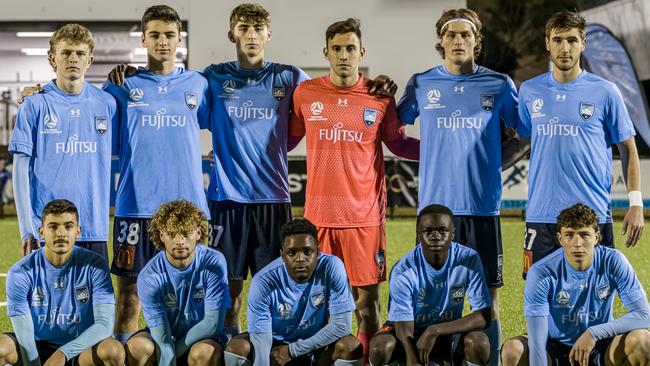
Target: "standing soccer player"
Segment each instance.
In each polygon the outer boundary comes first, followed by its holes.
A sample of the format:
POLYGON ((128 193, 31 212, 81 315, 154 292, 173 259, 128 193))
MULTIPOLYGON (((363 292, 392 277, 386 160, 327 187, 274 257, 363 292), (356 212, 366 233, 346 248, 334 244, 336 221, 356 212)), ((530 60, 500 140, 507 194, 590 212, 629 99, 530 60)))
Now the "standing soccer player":
POLYGON ((337 255, 343 260, 349 277, 356 304, 359 329, 358 335, 367 358, 368 341, 379 326, 379 283, 386 279, 385 252, 386 244, 384 223, 386 203, 386 191, 382 140, 395 155, 418 160, 419 141, 406 137, 403 124, 398 120, 394 98, 379 98, 369 95, 364 76, 358 73, 359 63, 365 52, 361 44, 360 22, 354 18, 332 24, 326 31, 326 46, 323 51, 330 64, 330 75, 303 82, 296 89, 293 100, 294 107, 290 127, 290 135, 307 138, 307 178, 305 214, 319 229, 319 242, 324 253, 337 255))
POLYGON ((181 198, 189 201, 209 216, 203 183, 202 162, 200 147, 200 129, 209 126, 209 102, 207 81, 199 73, 175 67, 176 50, 181 41, 181 21, 175 10, 165 4, 147 8, 141 20, 142 42, 148 53, 148 65, 126 78, 120 87, 107 81, 104 87, 118 102, 121 120, 117 133, 120 174, 117 190, 114 230, 114 258, 111 271, 117 276, 117 296, 116 337, 123 342, 138 328, 137 320, 140 309, 135 279, 144 266, 155 254, 156 250, 148 234, 148 226, 154 212, 162 203, 181 198))
POLYGON ((120 366, 124 364, 125 356, 123 346, 111 337, 115 312, 113 290, 109 271, 104 258, 94 252, 79 247, 74 244, 81 235, 82 228, 78 224, 79 214, 74 204, 63 198, 46 203, 42 213, 42 225, 39 229, 40 236, 45 242, 44 247, 31 253, 12 266, 7 275, 7 310, 15 333, 0 334, 0 364, 25 365, 103 365, 120 366))
POLYGON ((553 64, 552 71, 527 81, 521 85, 519 112, 521 124, 518 128, 520 135, 531 136, 531 156, 528 178, 528 205, 526 213, 526 234, 524 248, 524 278, 530 265, 559 247, 556 237, 556 218, 562 209, 578 202, 585 203, 597 212, 601 235, 604 245, 614 246, 610 193, 612 181, 612 145, 617 144, 622 160, 623 171, 627 184, 630 206, 623 223, 623 234, 628 233, 626 246, 634 246, 641 236, 644 224, 642 199, 640 189, 640 164, 634 138, 635 131, 618 88, 612 83, 581 69, 580 57, 586 46, 585 19, 577 13, 563 11, 551 17, 546 26, 546 48, 550 53, 553 64))
POLYGON ((239 321, 243 283, 250 271, 253 275, 279 256, 281 244, 279 237, 279 228, 291 219, 290 195, 288 181, 287 142, 287 130, 293 92, 297 84, 309 77, 297 67, 265 61, 265 48, 271 38, 270 15, 260 4, 241 4, 231 11, 228 39, 236 46, 237 61, 210 65, 203 72, 208 81, 212 97, 211 110, 211 125, 215 163, 211 172, 208 199, 212 217, 208 244, 223 252, 228 264, 228 274, 232 305, 226 319, 227 334, 235 335, 240 332, 239 321))
POLYGON ((151 239, 158 249, 163 249, 149 261, 138 277, 138 292, 148 328, 132 336, 126 344, 128 364, 137 365, 153 364, 166 365, 177 364, 188 365, 221 365, 226 338, 222 333, 225 311, 230 305, 227 277, 226 261, 221 253, 197 244, 205 239, 205 232, 203 227, 204 213, 186 199, 163 204, 153 217, 148 228, 151 239), (156 360, 156 347, 160 353, 156 360))
POLYGON ((646 365, 650 362, 650 334, 645 328, 650 327, 650 307, 644 290, 633 269, 621 252, 598 244, 600 240, 599 218, 594 210, 583 204, 577 204, 562 211, 557 218, 557 238, 562 247, 533 265, 528 273, 524 295, 524 305, 528 334, 510 339, 504 344, 501 357, 504 366, 533 365, 646 365), (629 312, 613 320, 613 303, 615 291, 629 312))
POLYGON ((405 361, 410 365, 428 365, 431 360, 441 365, 446 362, 455 365, 461 365, 463 360, 480 365, 486 364, 490 358, 489 340, 482 330, 489 326, 491 313, 491 303, 480 258, 476 251, 452 241, 455 235, 453 215, 448 207, 433 204, 420 209, 417 220, 417 235, 419 244, 399 260, 392 270, 390 279, 388 323, 373 337, 370 346, 370 359, 373 366, 379 366, 405 361), (472 313, 462 316, 465 294, 469 296, 472 313))
POLYGON ((248 321, 249 333, 236 336, 229 342, 225 356, 227 366, 250 366, 253 359, 256 366, 279 365, 320 365, 353 366, 361 364, 362 349, 359 341, 351 335, 352 313, 355 307, 343 264, 337 257, 319 253, 316 227, 306 219, 294 219, 283 226, 280 233, 282 242, 281 257, 273 261, 254 276, 250 288, 248 303, 248 321))
POLYGON ((444 61, 442 65, 414 75, 408 83, 404 94, 398 105, 399 117, 405 123, 412 124, 420 116, 421 160, 419 167, 419 210, 431 204, 438 203, 449 207, 454 214, 457 242, 477 250, 481 258, 492 300, 492 325, 486 330, 491 344, 491 365, 498 365, 498 352, 501 342, 498 289, 503 286, 502 272, 503 256, 500 222, 500 209, 502 188, 501 171, 518 161, 529 148, 516 138, 502 144, 501 137, 504 129, 514 129, 517 125, 517 92, 513 82, 508 76, 474 64, 481 50, 481 33, 482 23, 474 11, 464 8, 445 11, 435 24, 439 42, 435 45, 444 61))
POLYGON ((107 93, 84 81, 85 74, 92 62, 94 43, 91 32, 83 26, 76 24, 67 24, 56 31, 51 37, 48 59, 57 77, 45 86, 42 93, 26 99, 19 109, 8 149, 14 155, 14 170, 13 177, 16 207, 24 255, 28 254, 44 240, 36 230, 42 226, 41 212, 46 204, 56 198, 65 198, 75 203, 80 209, 79 223, 84 229, 77 244, 99 254, 108 262, 106 243, 108 239, 109 219, 110 173, 113 126, 116 118, 116 103, 107 93))

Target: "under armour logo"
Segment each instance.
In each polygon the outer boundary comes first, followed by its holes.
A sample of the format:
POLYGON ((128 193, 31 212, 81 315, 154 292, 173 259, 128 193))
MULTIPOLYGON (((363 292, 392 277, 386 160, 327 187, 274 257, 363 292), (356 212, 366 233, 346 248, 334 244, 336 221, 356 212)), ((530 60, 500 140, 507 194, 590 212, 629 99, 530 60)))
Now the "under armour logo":
POLYGON ((70 115, 73 117, 79 117, 80 115, 80 109, 71 109, 70 111, 70 115))
POLYGON ((457 93, 464 93, 464 86, 455 86, 454 88, 454 92, 457 93))
POLYGON ((168 92, 168 87, 166 86, 158 86, 158 92, 159 94, 163 94, 168 92))
POLYGON ((558 101, 565 101, 566 99, 566 94, 556 94, 555 100, 558 101))
POLYGON ((54 288, 57 289, 63 289, 65 286, 64 280, 62 278, 58 278, 54 283, 54 288))
POLYGON ((256 80, 253 78, 249 78, 248 77, 247 82, 250 86, 250 84, 255 84, 256 80))
POLYGON ((347 106, 348 104, 348 99, 343 99, 339 98, 338 101, 338 105, 341 106, 347 106))
POLYGON ((583 284, 579 284, 579 286, 580 290, 584 290, 589 288, 589 284, 587 283, 581 283, 583 284))

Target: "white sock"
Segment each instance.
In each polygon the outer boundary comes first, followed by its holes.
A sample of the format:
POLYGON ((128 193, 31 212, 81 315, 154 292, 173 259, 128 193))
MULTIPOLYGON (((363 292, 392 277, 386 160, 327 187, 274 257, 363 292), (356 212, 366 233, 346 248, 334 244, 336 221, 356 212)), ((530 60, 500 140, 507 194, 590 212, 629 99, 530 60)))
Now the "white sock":
POLYGON ((333 366, 361 366, 362 362, 362 360, 361 359, 351 360, 343 360, 339 359, 334 362, 333 366))

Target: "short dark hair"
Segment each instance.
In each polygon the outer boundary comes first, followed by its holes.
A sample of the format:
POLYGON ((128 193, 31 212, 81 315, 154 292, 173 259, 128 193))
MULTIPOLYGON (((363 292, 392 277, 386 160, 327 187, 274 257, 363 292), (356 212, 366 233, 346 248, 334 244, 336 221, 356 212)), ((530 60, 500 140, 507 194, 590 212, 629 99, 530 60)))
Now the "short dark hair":
POLYGON ((581 202, 561 211, 557 218, 557 232, 560 233, 561 228, 567 228, 578 229, 591 226, 597 233, 599 230, 599 226, 598 217, 594 210, 581 202))
POLYGON ((229 21, 229 28, 232 32, 238 21, 247 22, 251 21, 257 24, 262 24, 270 27, 271 20, 269 12, 260 4, 249 3, 245 3, 239 5, 232 10, 229 21))
POLYGON ((78 224, 79 218, 78 209, 72 202, 66 199, 56 199, 47 203, 44 208, 42 212, 42 222, 45 222, 46 215, 60 215, 66 213, 70 213, 74 215, 78 224))
POLYGON ((178 32, 180 33, 182 29, 182 23, 178 14, 172 7, 165 5, 155 5, 146 9, 141 19, 141 30, 144 34, 146 30, 146 26, 149 21, 158 20, 162 21, 166 23, 175 23, 178 28, 178 32))
POLYGON ((198 242, 204 242, 206 229, 202 226, 206 216, 201 210, 192 203, 186 200, 181 199, 162 204, 158 210, 154 214, 149 224, 148 231, 151 241, 156 249, 164 249, 164 243, 161 238, 161 233, 164 232, 173 237, 179 234, 187 236, 187 234, 197 229, 201 229, 201 235, 198 242))
POLYGON ((573 12, 568 10, 563 10, 557 13, 556 13, 548 20, 546 24, 545 33, 546 37, 550 37, 552 31, 555 30, 563 31, 567 31, 574 28, 578 29, 579 32, 582 38, 585 38, 586 34, 586 19, 577 12, 573 12))
MULTIPOLYGON (((481 31, 482 27, 482 23, 477 13, 471 9, 461 8, 457 9, 445 10, 436 23, 436 33, 440 41, 449 26, 443 27, 447 22, 453 19, 464 19, 471 22, 476 27, 472 29, 476 42, 473 52, 475 58, 479 56, 482 46, 482 36, 481 31)), ((443 59, 445 58, 444 49, 439 41, 435 46, 436 49, 440 54, 443 59)))
POLYGON ((435 214, 446 215, 450 217, 450 219, 453 219, 453 214, 451 210, 447 207, 443 205, 439 204, 431 204, 422 209, 418 214, 417 219, 417 225, 419 225, 421 219, 424 215, 435 214))
POLYGON ((361 37, 360 23, 359 19, 353 18, 348 18, 348 19, 341 21, 336 22, 330 25, 327 29, 325 34, 326 42, 326 47, 329 40, 333 39, 336 34, 355 33, 361 44, 361 37))
POLYGON ((284 245, 285 238, 292 235, 301 234, 306 234, 311 235, 317 244, 318 233, 317 229, 308 219, 302 218, 295 218, 283 225, 280 230, 281 245, 284 245))

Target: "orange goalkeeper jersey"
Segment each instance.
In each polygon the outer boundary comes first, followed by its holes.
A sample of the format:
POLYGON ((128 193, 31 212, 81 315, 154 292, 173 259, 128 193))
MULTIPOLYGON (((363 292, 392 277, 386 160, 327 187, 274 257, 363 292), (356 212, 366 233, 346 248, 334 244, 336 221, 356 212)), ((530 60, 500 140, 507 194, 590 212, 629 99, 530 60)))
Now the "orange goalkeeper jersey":
POLYGON ((293 111, 289 128, 290 134, 294 136, 306 136, 307 152, 307 175, 305 217, 319 227, 357 227, 378 225, 384 221, 386 205, 386 189, 382 141, 392 141, 402 137, 405 128, 398 118, 394 98, 378 98, 368 94, 368 89, 364 85, 366 80, 362 75, 354 86, 346 88, 336 87, 327 76, 305 81, 299 84, 293 95, 293 111))

